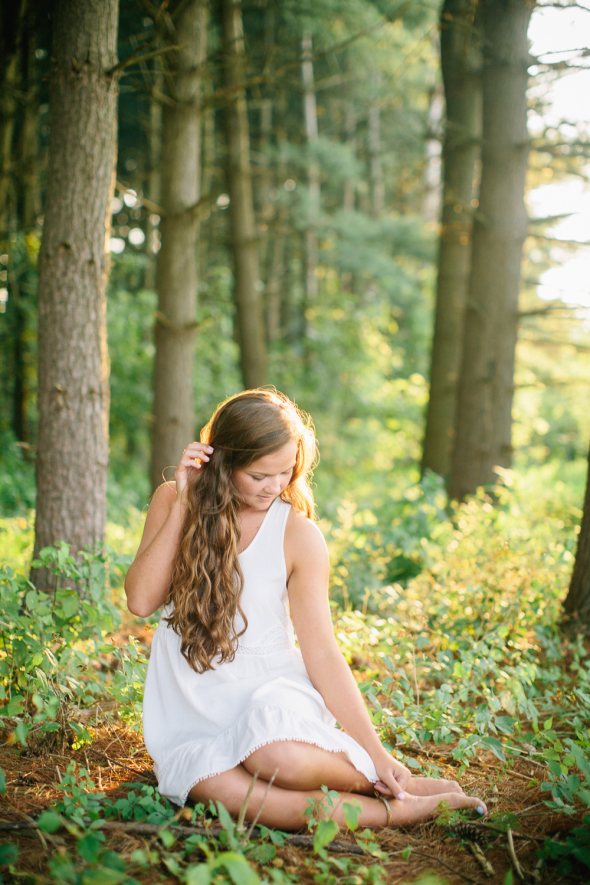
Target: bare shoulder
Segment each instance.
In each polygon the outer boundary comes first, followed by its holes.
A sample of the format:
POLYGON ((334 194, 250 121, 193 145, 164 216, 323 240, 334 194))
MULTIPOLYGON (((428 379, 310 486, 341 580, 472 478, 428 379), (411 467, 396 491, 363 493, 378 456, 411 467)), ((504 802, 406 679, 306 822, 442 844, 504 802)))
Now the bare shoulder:
POLYGON ((176 499, 176 484, 173 480, 172 482, 164 482, 157 488, 152 497, 150 504, 150 510, 153 506, 157 509, 164 507, 170 508, 176 499))
POLYGON ((138 551, 138 556, 149 545, 165 521, 176 499, 176 484, 173 482, 169 483, 164 483, 158 487, 152 496, 146 518, 141 542, 138 551))
POLYGON ((285 553, 289 575, 295 570, 307 567, 325 569, 329 568, 329 559, 327 546, 323 534, 317 525, 301 512, 292 507, 287 520, 285 535, 285 553))

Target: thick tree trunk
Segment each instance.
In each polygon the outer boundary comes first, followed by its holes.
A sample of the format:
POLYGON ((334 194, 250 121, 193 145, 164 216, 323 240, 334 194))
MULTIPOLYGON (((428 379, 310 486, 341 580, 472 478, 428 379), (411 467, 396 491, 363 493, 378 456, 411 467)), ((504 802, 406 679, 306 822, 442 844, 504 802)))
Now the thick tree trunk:
POLYGON ((422 471, 428 469, 448 478, 451 462, 453 430, 456 404, 456 390, 461 358, 463 325, 471 255, 472 209, 476 163, 480 153, 482 117, 481 52, 481 36, 475 15, 477 0, 445 0, 441 15, 441 60, 446 106, 446 118, 443 148, 443 204, 439 247, 435 323, 431 357, 430 385, 422 463, 422 471))
POLYGON ((521 257, 527 230, 524 191, 529 142, 526 126, 527 104, 526 96, 528 55, 527 32, 532 6, 528 0, 482 0, 484 41, 482 176, 478 212, 474 223, 472 257, 463 342, 463 353, 457 399, 456 436, 449 491, 452 497, 460 499, 495 480, 494 466, 508 467, 511 463, 511 415, 521 257))
POLYGON ((178 4, 181 11, 176 21, 175 43, 180 47, 170 60, 175 92, 173 105, 166 104, 163 115, 161 202, 165 214, 160 222, 161 246, 158 256, 156 283, 158 293, 151 476, 153 489, 161 483, 163 469, 176 464, 185 446, 194 438, 195 422, 193 399, 193 368, 196 327, 199 222, 197 213, 190 210, 198 203, 200 192, 200 157, 202 74, 201 68, 206 56, 207 9, 205 0, 192 0, 185 4, 178 4))
POLYGON ((563 605, 563 609, 567 626, 572 633, 590 633, 590 453, 589 456, 589 468, 584 503, 582 520, 579 534, 574 567, 567 595, 563 605))
MULTIPOLYGON (((316 301, 318 291, 316 274, 318 261, 317 232, 320 207, 320 170, 316 159, 310 155, 307 165, 308 191, 308 210, 307 227, 305 233, 305 278, 306 308, 316 301)), ((308 148, 310 152, 317 143, 319 137, 312 54, 312 35, 306 31, 302 38, 302 74, 305 128, 308 148)))
MULTIPOLYGON (((42 241, 39 258, 39 377, 38 394, 39 422, 37 456, 37 508, 35 530, 35 556, 43 547, 65 541, 75 550, 103 540, 106 520, 106 487, 108 456, 108 378, 105 289, 108 270, 105 243, 113 189, 116 145, 117 79, 108 72, 116 63, 118 0, 58 0, 55 11, 50 82, 50 111, 49 166, 42 241)), ((47 587, 51 579, 44 569, 33 574, 38 587, 47 587)))
POLYGON ((257 237, 253 207, 251 172, 249 150, 249 128, 244 83, 244 61, 245 53, 240 0, 222 0, 223 30, 224 80, 227 95, 225 110, 225 121, 227 137, 227 177, 230 200, 229 207, 232 251, 234 263, 234 295, 237 311, 237 329, 241 358, 241 370, 245 388, 253 388, 266 384, 266 347, 257 237))

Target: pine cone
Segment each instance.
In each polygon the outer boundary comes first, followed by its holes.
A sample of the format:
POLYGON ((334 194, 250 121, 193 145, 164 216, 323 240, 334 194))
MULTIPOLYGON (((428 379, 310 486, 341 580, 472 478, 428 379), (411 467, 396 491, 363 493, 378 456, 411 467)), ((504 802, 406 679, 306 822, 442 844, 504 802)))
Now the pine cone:
POLYGON ((456 823, 446 827, 447 832, 454 836, 465 839, 480 845, 485 845, 487 842, 487 835, 485 831, 476 825, 463 821, 456 823))

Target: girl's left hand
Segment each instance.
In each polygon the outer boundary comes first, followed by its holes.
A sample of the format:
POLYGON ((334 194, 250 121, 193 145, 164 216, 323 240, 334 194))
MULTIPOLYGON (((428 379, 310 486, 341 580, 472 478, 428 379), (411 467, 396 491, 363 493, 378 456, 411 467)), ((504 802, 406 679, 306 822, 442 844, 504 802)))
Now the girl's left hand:
POLYGON ((379 779, 374 785, 375 789, 387 796, 393 796, 399 799, 405 798, 403 792, 405 786, 412 776, 409 769, 393 757, 385 753, 383 759, 379 759, 376 765, 376 769, 379 779))

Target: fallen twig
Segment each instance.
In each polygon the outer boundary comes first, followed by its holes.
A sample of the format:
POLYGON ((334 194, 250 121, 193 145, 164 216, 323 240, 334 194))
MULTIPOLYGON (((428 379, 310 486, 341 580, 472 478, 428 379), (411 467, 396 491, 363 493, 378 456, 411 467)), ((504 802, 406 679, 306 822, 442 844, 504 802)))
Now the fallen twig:
POLYGON ((415 849, 411 853, 416 854, 442 865, 446 868, 466 881, 475 885, 482 885, 479 881, 474 879, 441 859, 437 857, 415 849))
POLYGON ((469 849, 487 876, 493 876, 495 873, 494 869, 492 865, 485 856, 485 854, 477 843, 469 842, 468 845, 469 849))
POLYGON ((515 853, 513 838, 511 829, 508 827, 507 834, 508 848, 508 852, 516 874, 521 881, 524 881, 525 877, 521 867, 515 853))
MULTIPOLYGON (((171 825, 159 825, 131 822, 119 822, 105 821, 100 829, 107 832, 117 832, 156 837, 163 830, 168 830, 172 832, 178 837, 188 837, 192 835, 217 836, 224 832, 222 827, 194 827, 171 825)), ((27 830, 39 830, 36 821, 17 821, 13 822, 0 820, 0 831, 16 832, 21 831, 25 834, 27 830)), ((328 850, 338 853, 345 853, 357 855, 364 855, 366 851, 356 844, 334 841, 325 846, 328 850)), ((300 846, 313 846, 313 836, 295 834, 284 836, 289 843, 300 846)), ((256 837, 261 834, 258 830, 250 834, 256 837)))

